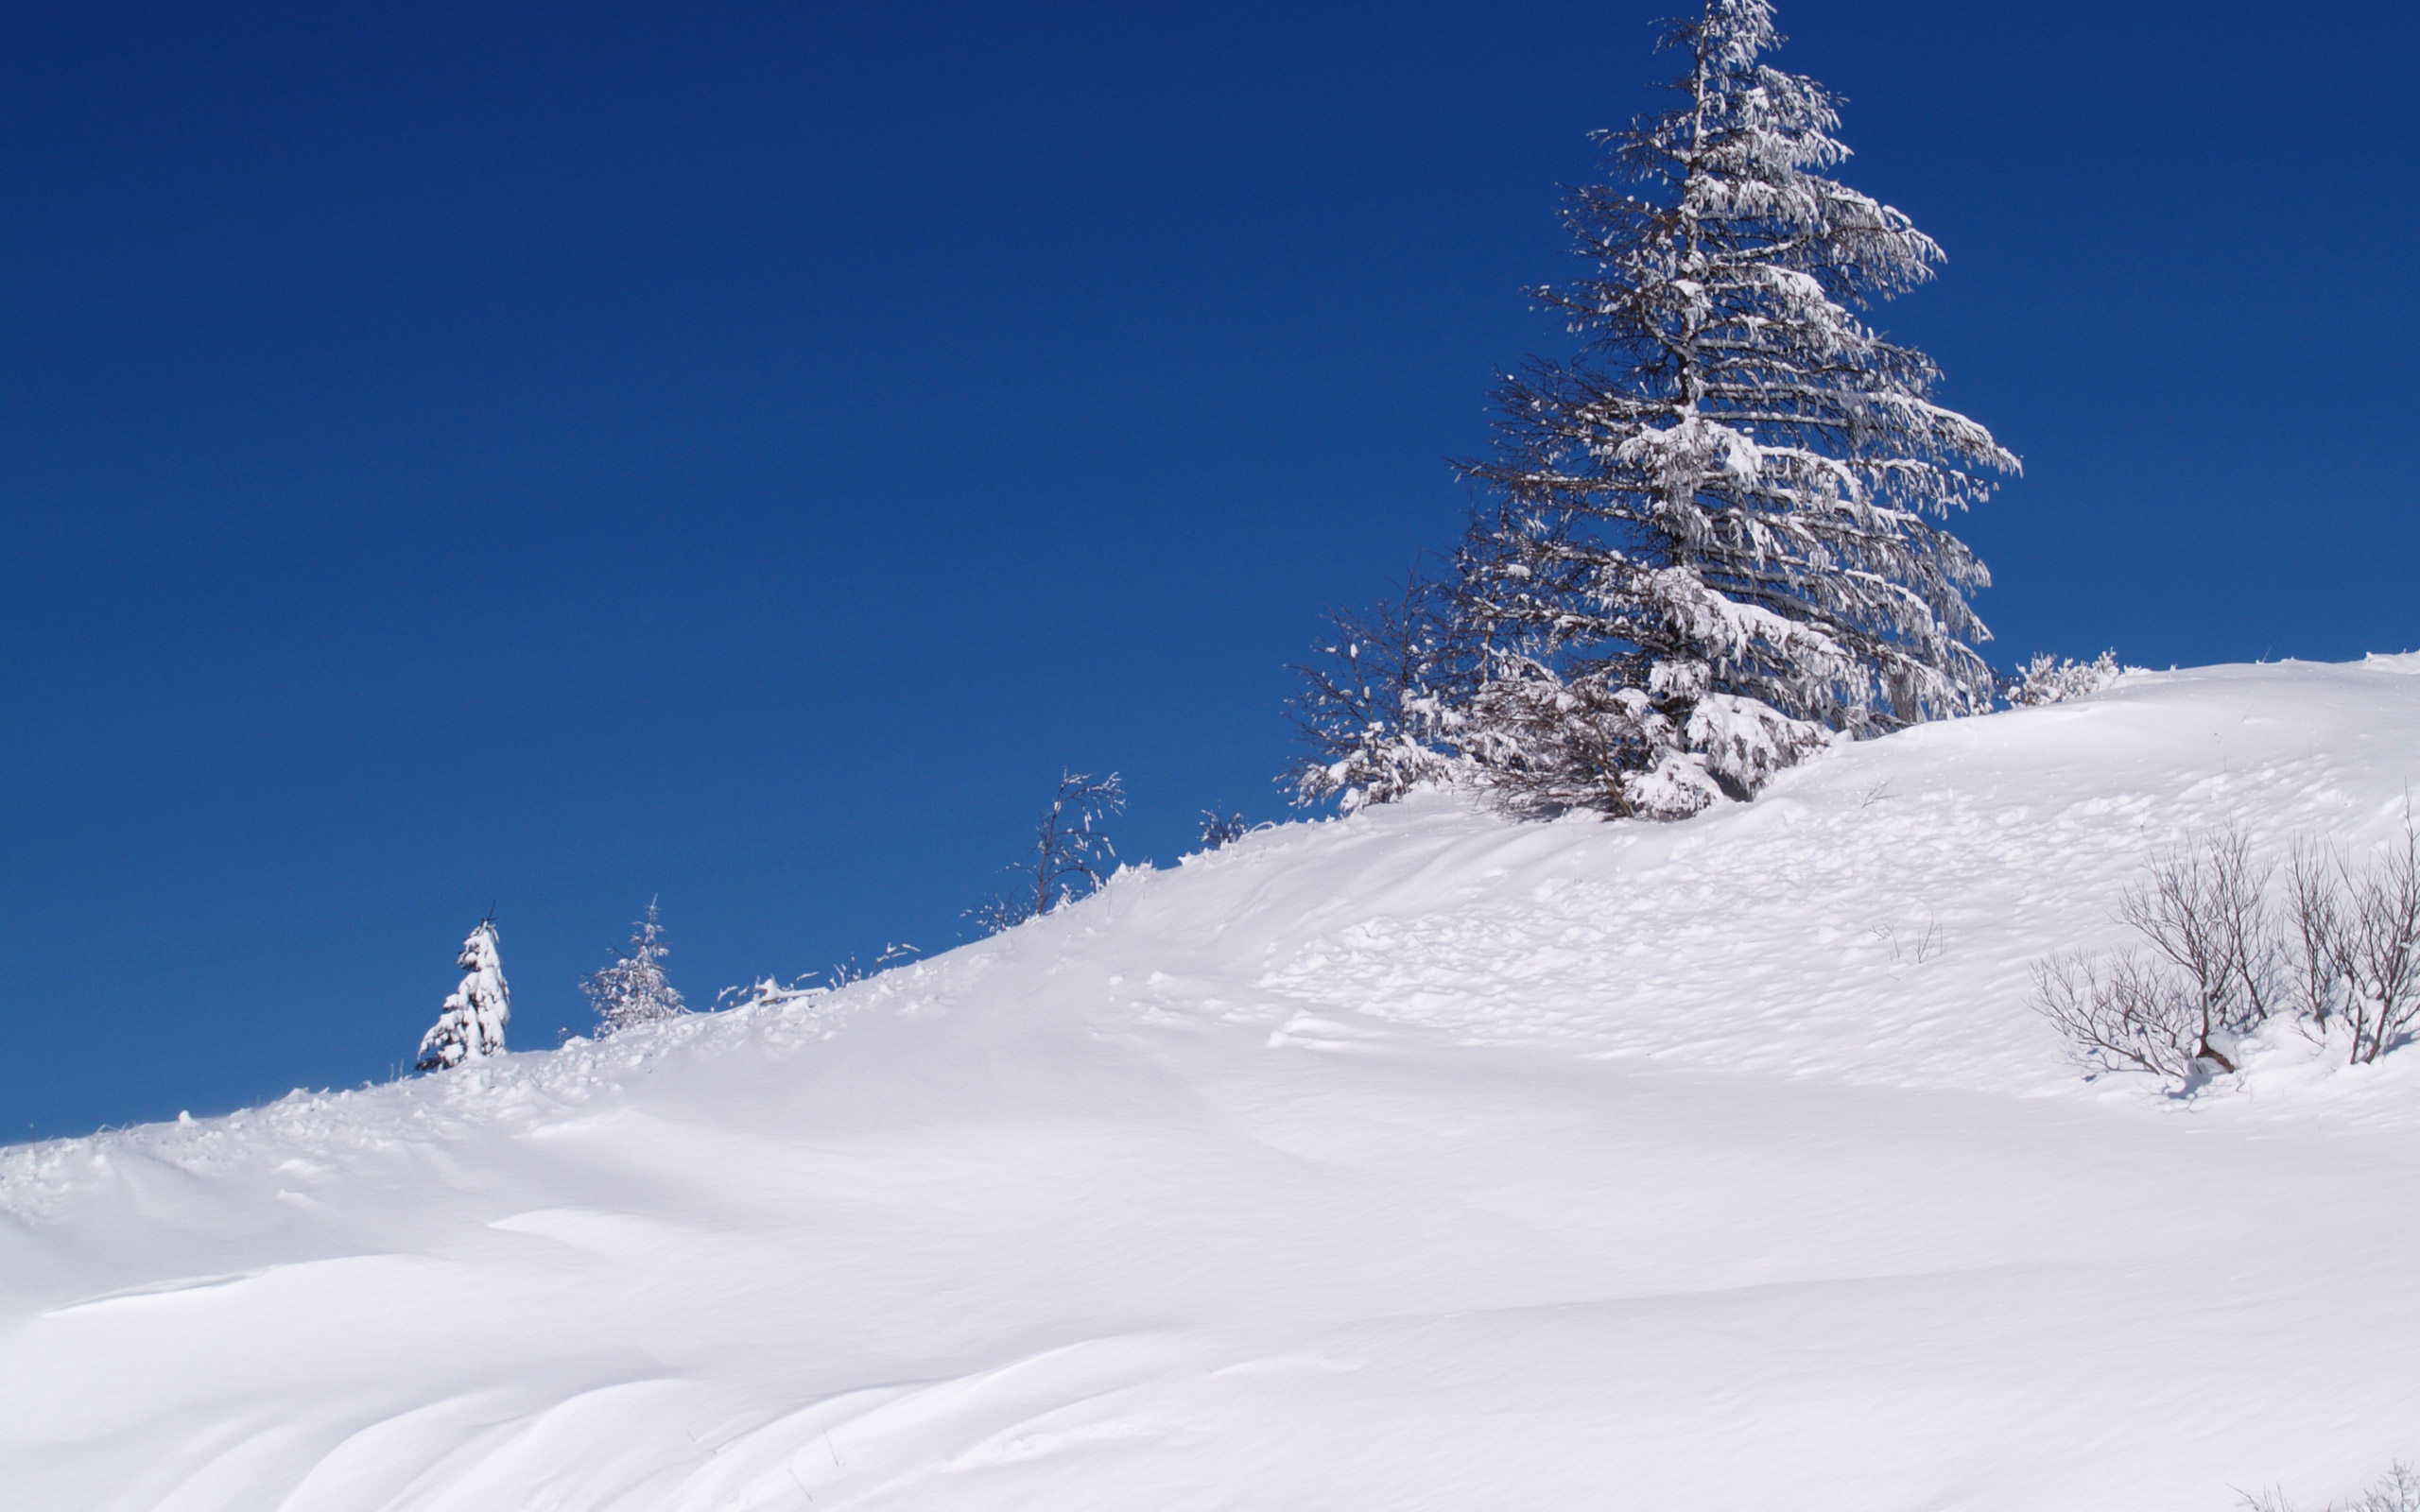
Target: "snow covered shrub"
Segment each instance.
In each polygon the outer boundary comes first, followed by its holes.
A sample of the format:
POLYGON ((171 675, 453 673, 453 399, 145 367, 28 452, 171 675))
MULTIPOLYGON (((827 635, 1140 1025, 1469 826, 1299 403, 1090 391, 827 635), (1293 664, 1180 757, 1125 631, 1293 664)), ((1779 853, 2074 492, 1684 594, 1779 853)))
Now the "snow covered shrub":
POLYGON ((2036 963, 2034 1006, 2065 1035, 2082 1061, 2103 1070, 2142 1070, 2189 1082, 2215 1072, 2233 1072, 2235 1039, 2263 1022, 2275 1007, 2276 945, 2265 904, 2266 869, 2256 865, 2245 836, 2231 830, 2153 856, 2145 882, 2125 893, 2117 914, 2149 947, 2102 963, 2069 954, 2036 963))
POLYGON ((1300 804, 1335 799, 1346 814, 1371 803, 1391 802, 1420 787, 1454 784, 1469 766, 1456 747, 1476 664, 1451 591, 1415 572, 1407 576, 1401 594, 1364 612, 1330 611, 1330 636, 1315 649, 1316 660, 1293 668, 1301 682, 1288 709, 1305 750, 1287 778, 1300 804))
POLYGON ((2367 1063, 2410 1037, 2420 1015, 2420 836, 2408 814, 2400 846, 2389 850, 2370 869, 2357 877, 2331 847, 2298 844, 2290 867, 2290 928, 2297 1008, 2322 1035, 2342 1026, 2350 1035, 2350 1063, 2367 1063))
POLYGON ((2047 652, 2032 657, 2023 671, 2008 681, 2002 693, 2012 708, 2038 707, 2083 697, 2110 686, 2127 670, 2119 665, 2112 651, 2105 651, 2089 662, 2057 658, 2047 652))
POLYGON ((1103 880, 1099 868, 1115 858, 1113 846, 1098 826, 1101 821, 1123 812, 1126 799, 1116 772, 1098 781, 1089 775, 1063 772, 1056 795, 1038 824, 1029 860, 1008 868, 1023 879, 1015 890, 993 898, 966 912, 988 933, 997 934, 1098 886, 1103 880))
POLYGON ((464 942, 458 955, 458 966, 466 972, 457 989, 444 1000, 439 1020, 423 1039, 415 1069, 424 1072, 450 1068, 470 1060, 503 1054, 510 1013, 509 988, 501 971, 497 932, 492 916, 478 924, 464 942))
POLYGON ((1987 571, 1939 522, 1986 497, 2019 463, 1978 423, 1929 401, 1939 371, 1921 352, 1887 341, 1856 313, 1930 280, 1942 251, 1898 212, 1822 175, 1844 158, 1834 101, 1820 85, 1758 60, 1779 43, 1769 0, 1710 0, 1664 39, 1685 61, 1666 112, 1600 136, 1620 183, 1577 190, 1565 218, 1590 273, 1568 286, 1533 291, 1584 343, 1573 361, 1535 360, 1499 388, 1499 454, 1461 471, 1495 492, 1457 556, 1456 635, 1482 644, 1484 682, 1443 713, 1467 712, 1467 728, 1394 718, 1322 791, 1382 792, 1401 769, 1420 781, 1456 752, 1474 760, 1488 790, 1518 814, 1579 807, 1661 817, 1691 813, 1726 788, 1745 797, 1836 730, 1860 736, 1990 708, 1996 680, 1974 646, 1989 635, 1967 603, 1987 571))
POLYGON ((1199 840, 1204 850, 1213 850, 1222 849, 1246 835, 1254 828, 1239 812, 1221 816, 1217 810, 1204 810, 1198 829, 1199 840))
POLYGON ((614 952, 610 964, 581 980, 579 987, 598 1017, 600 1034, 610 1035, 636 1024, 681 1016, 688 1011, 681 994, 669 985, 659 963, 669 952, 663 942, 656 900, 650 900, 644 919, 632 924, 633 933, 625 948, 614 952))
MULTIPOLYGON (((2420 1472, 2400 1461, 2393 1466, 2389 1473, 2354 1502, 2331 1503, 2325 1512, 2420 1512, 2420 1472)), ((2295 1512, 2281 1491, 2273 1490, 2256 1496, 2245 1494, 2241 1505, 2250 1512, 2295 1512)))
POLYGON ((1676 818, 1699 812, 1722 795, 1702 760, 1679 747, 1672 705, 1640 689, 1621 686, 1600 673, 1562 679, 1547 664, 1524 658, 1507 658, 1502 671, 1480 689, 1473 703, 1472 730, 1477 779, 1500 809, 1520 817, 1551 818, 1582 808, 1624 817, 1676 818))

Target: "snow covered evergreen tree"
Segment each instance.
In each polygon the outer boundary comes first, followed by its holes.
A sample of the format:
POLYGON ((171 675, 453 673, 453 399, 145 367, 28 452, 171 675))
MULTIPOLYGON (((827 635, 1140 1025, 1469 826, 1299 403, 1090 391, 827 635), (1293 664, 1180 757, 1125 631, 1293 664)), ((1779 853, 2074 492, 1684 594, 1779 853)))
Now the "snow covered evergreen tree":
POLYGON ((662 938, 657 902, 651 899, 643 919, 632 923, 633 932, 626 947, 613 953, 612 962, 580 981, 579 987, 598 1017, 600 1033, 610 1035, 635 1024, 677 1017, 688 1011, 679 992, 668 984, 660 963, 669 953, 662 938))
POLYGON ((466 938, 458 956, 458 965, 466 973, 456 990, 444 1000, 439 1021, 424 1038, 415 1070, 427 1071, 443 1069, 503 1053, 510 1014, 509 988, 501 971, 497 932, 492 917, 481 921, 466 938))
POLYGON ((1858 736, 1990 708, 1995 678, 1973 646, 1988 635, 1966 597, 1989 580, 1983 565, 1937 522, 1984 497, 2019 463, 1979 423, 1930 402, 1939 371, 1921 352, 1887 340, 1855 313, 1929 280, 1943 253, 1900 213, 1823 175, 1844 157, 1834 102, 1820 85, 1760 62, 1780 42, 1768 0, 1711 0, 1664 39, 1685 61, 1669 110, 1601 137, 1612 170, 1638 191, 1600 185, 1576 191, 1565 219, 1591 271, 1570 286, 1534 291, 1584 342, 1570 362, 1537 361, 1501 386, 1498 455, 1463 470, 1495 492, 1460 554, 1462 614, 1487 645, 1485 676, 1455 741, 1513 810, 1679 816, 1727 792, 1742 798, 1838 730, 1858 736))

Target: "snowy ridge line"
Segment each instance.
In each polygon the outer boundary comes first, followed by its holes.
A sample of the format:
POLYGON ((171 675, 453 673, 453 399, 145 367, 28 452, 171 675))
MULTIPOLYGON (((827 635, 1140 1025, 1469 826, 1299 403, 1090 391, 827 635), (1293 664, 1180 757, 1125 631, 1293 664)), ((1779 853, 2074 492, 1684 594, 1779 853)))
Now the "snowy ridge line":
POLYGON ((575 1039, 552 1050, 510 1053, 436 1075, 406 1078, 362 1089, 297 1090, 276 1101, 214 1118, 153 1124, 0 1147, 0 1213, 25 1221, 40 1216, 61 1192, 113 1159, 143 1159, 195 1177, 216 1175, 265 1144, 302 1157, 375 1149, 405 1140, 440 1140, 477 1128, 522 1132, 625 1090, 619 1079, 644 1074, 663 1057, 683 1053, 711 1056, 743 1040, 784 1054, 836 1036, 851 1020, 907 996, 907 1008, 933 998, 931 963, 916 962, 838 989, 767 1006, 754 1005, 642 1024, 602 1040, 575 1039))
MULTIPOLYGON (((2236 821, 2273 851, 2299 829, 2325 830, 2349 818, 2350 796, 2328 784, 2334 758, 2313 750, 2243 777, 2221 770, 2173 793, 2089 791, 2052 815, 1994 808, 1998 797, 1939 782, 1911 789, 1880 755, 1917 743, 1975 747, 2010 722, 2083 718, 2089 702, 1922 727, 1782 774, 1768 798, 1675 824, 1508 826, 1437 795, 1345 821, 1289 825, 1184 859, 1183 873, 1270 867, 1351 844, 1357 829, 1398 862, 1409 828, 1426 868, 1466 870, 1483 851, 1581 851, 1588 867, 1555 867, 1531 893, 1510 899, 1465 885, 1451 907, 1409 918, 1384 910, 1311 939, 1235 993, 1280 1012, 1344 993, 1365 1023, 1357 1033, 1430 1031, 1457 1044, 1553 1043, 1590 1054, 1671 1056, 1808 1074, 1832 1068, 1792 1057, 1809 1023, 1849 1015, 1876 1035, 1878 1049, 1917 1051, 1916 1069, 1945 1075, 1969 1058, 1932 1040, 1972 1027, 1945 1021, 1943 1001, 1908 984, 1950 949, 1948 914, 1888 873, 1921 859, 1927 882, 1982 871, 2038 847, 2073 859, 2079 843, 2093 847, 2092 870, 2118 881, 2148 848, 2236 821), (1705 951, 1725 930, 1691 901, 1714 907, 1768 883, 1859 902, 1818 919, 1796 944, 1824 949, 1831 987, 1677 1041, 1670 1022, 1636 1011, 1708 998, 1755 941, 1705 951), (2257 802, 2253 784, 2306 784, 2290 819, 2257 802), (1535 985, 1578 979, 1571 1000, 1530 1009, 1535 985), (1737 844, 1737 835, 1795 831, 1816 845, 1737 844)), ((1022 934, 982 942, 811 997, 683 1018, 472 1067, 464 1074, 361 1089, 306 1091, 228 1116, 0 1147, 0 1212, 78 1154, 133 1148, 198 1172, 235 1132, 258 1133, 305 1149, 434 1130, 456 1119, 508 1125, 580 1106, 661 1056, 753 1035, 777 1051, 833 1036, 856 1017, 906 995, 939 1002, 970 988, 978 961, 1026 943, 1022 934), (339 1110, 392 1108, 348 1134, 339 1110)), ((2222 675, 2294 669, 2420 675, 2420 652, 2322 668, 2305 662, 2130 675, 2113 698, 2222 675)), ((2046 1041, 2022 1013, 1996 1014, 2017 1053, 1994 1063, 2026 1088, 2072 1078, 2032 1053, 2046 1041)), ((1068 909, 1061 924, 1097 932, 1154 873, 1130 866, 1089 905, 1068 909)), ((2061 935, 2014 938, 1989 976, 1996 1002, 2022 1005, 2025 966, 2061 935)), ((1264 887, 1241 908, 1319 918, 1289 891, 1264 887)), ((2360 843, 2380 839, 2400 788, 2354 828, 2360 843)), ((2091 934, 2111 943, 2121 936, 2100 919, 2091 934)), ((1972 750, 1940 752, 1953 768, 1972 750)))
POLYGON ((0 1153, 0 1510, 677 1512, 978 1512, 1008 1505, 1341 1512, 1646 1506, 2224 1512, 2240 1485, 2350 1492, 2420 1450, 2419 1297, 2419 1049, 2355 1068, 2291 1032, 2245 1047, 2245 1071, 2180 1099, 2145 1076, 2085 1080, 2025 995, 2034 956, 2127 942, 2112 906, 2152 847, 2233 824, 2273 853, 2308 833, 2356 854, 2395 836, 2420 747, 2420 678, 2404 659, 2136 674, 2083 699, 1921 728, 1826 752, 1763 794, 1676 823, 1512 823, 1436 794, 1256 833, 1166 870, 1126 869, 1085 902, 837 992, 476 1063, 416 1081, 0 1153))

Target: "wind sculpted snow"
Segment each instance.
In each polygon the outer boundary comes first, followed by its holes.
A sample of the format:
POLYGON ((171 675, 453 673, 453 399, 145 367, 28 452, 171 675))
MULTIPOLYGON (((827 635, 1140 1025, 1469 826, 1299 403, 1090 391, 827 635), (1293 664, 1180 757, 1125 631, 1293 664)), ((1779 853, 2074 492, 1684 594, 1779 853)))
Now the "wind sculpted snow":
POLYGON ((2398 833, 2420 744, 2420 658, 2135 676, 2087 700, 1918 729, 1837 750, 1685 823, 1514 825, 1434 797, 1255 834, 956 953, 802 1002, 683 1020, 378 1088, 0 1154, 0 1507, 58 1509, 1406 1508, 2227 1508, 2240 1487, 2281 1484, 2315 1505, 2420 1452, 2418 1046, 2352 1070, 2284 1028, 2251 1049, 2248 1071, 2185 1098, 2135 1077, 2085 1081, 2027 1003, 2031 958, 2124 942, 2110 910, 2149 848, 2232 821, 2276 852, 2300 832, 2359 850, 2398 833))

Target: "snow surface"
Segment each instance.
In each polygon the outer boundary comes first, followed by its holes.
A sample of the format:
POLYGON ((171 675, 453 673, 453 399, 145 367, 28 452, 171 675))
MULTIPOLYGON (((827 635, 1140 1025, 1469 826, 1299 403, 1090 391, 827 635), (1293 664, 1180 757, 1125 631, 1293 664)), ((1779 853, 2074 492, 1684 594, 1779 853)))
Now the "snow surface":
POLYGON ((60 1509, 1429 1508, 2211 1509, 2273 1483, 2317 1505, 2420 1449, 2420 1046, 2353 1071, 2283 1029, 2235 1076, 2185 1099, 2136 1077, 2084 1081, 2026 1003, 2031 958, 2122 941, 2109 909, 2149 846, 2233 819, 2273 849, 2303 831, 2361 848, 2395 833, 2420 756, 2420 657, 2137 675, 2088 700, 1927 727, 1829 753, 1742 804, 1677 823, 1515 825, 1432 798, 1260 833, 977 945, 807 1001, 700 1017, 354 1093, 302 1094, 243 1114, 0 1150, 0 1507, 60 1509))

